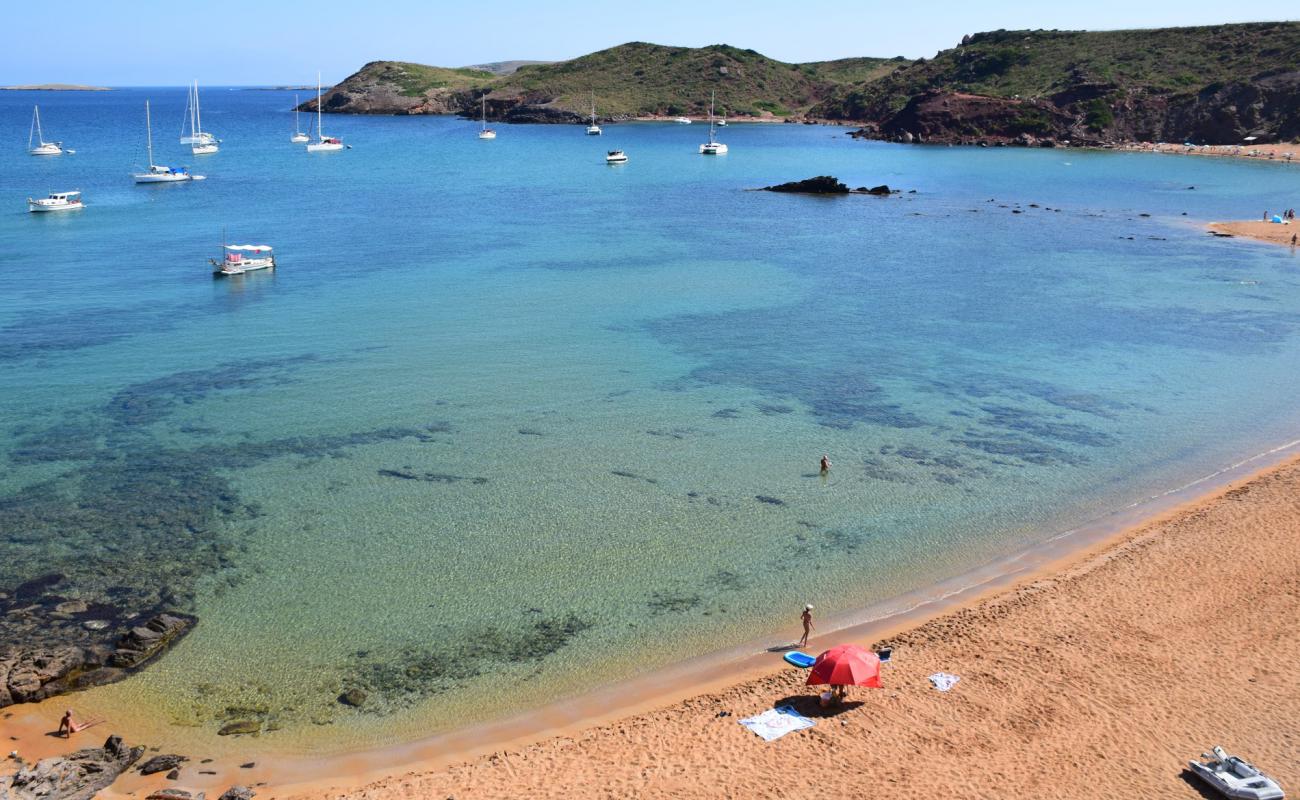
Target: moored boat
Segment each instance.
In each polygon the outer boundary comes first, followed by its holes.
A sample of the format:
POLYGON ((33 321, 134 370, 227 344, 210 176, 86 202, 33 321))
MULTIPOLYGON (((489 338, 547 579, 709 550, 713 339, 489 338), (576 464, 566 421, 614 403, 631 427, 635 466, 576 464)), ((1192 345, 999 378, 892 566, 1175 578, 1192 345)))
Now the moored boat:
POLYGON ((495 139, 497 135, 495 130, 488 128, 486 124, 486 95, 481 96, 482 113, 482 126, 477 138, 483 140, 495 139))
POLYGON ((729 151, 727 145, 716 141, 715 128, 714 104, 716 97, 716 91, 711 98, 709 118, 710 120, 710 129, 708 142, 700 145, 699 150, 699 154, 714 155, 725 154, 729 151))
POLYGON ((29 133, 28 153, 35 156, 50 155, 61 155, 64 151, 62 147, 62 142, 46 142, 43 138, 38 106, 34 106, 34 112, 33 119, 29 133), (35 140, 35 146, 32 145, 35 140))
POLYGON ((153 164, 150 108, 149 101, 146 100, 147 151, 149 164, 147 171, 133 174, 133 179, 139 184, 167 183, 188 181, 198 178, 189 173, 187 167, 173 167, 153 164))
POLYGON ((310 137, 305 133, 300 130, 299 117, 299 105, 298 95, 295 94, 294 112, 295 116, 295 132, 290 138, 291 143, 303 144, 310 141, 310 137))
POLYGON ((673 120, 679 124, 692 124, 692 120, 686 117, 678 117, 673 120))
POLYGON ((628 162, 628 156, 621 150, 608 150, 605 161, 609 164, 620 164, 628 162))
POLYGON ((250 272, 268 269, 274 269, 276 265, 272 247, 267 245, 223 245, 223 256, 220 261, 210 258, 209 262, 214 268, 213 275, 219 277, 226 277, 240 275, 250 272))
POLYGON ((592 95, 591 110, 591 121, 586 130, 586 135, 601 135, 603 130, 598 126, 596 116, 596 109, 593 91, 592 95))
POLYGON ((81 191, 75 191, 51 193, 45 198, 38 199, 28 198, 29 212, 51 212, 83 209, 84 205, 81 199, 81 191))
POLYGON ((212 134, 202 130, 201 115, 197 82, 195 80, 189 90, 187 109, 190 132, 188 136, 183 135, 180 141, 191 145, 191 153, 197 155, 215 153, 219 151, 219 140, 212 134))
POLYGON ((346 147, 338 137, 328 137, 323 134, 320 72, 318 72, 317 120, 316 125, 318 140, 307 144, 306 152, 329 152, 342 150, 346 147))

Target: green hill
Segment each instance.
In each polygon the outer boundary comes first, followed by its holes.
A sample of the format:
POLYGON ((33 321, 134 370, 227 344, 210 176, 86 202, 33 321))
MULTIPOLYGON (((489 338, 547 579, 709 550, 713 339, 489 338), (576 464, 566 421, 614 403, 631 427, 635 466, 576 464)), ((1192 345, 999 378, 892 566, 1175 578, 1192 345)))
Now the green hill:
MULTIPOLYGON (((1051 134, 1083 140, 1196 138, 1211 141, 1238 141, 1250 132, 1276 137, 1298 136, 1296 100, 1300 77, 1300 22, 1097 32, 1067 31, 999 31, 969 36, 960 46, 902 66, 883 77, 871 77, 840 88, 811 112, 820 117, 876 123, 886 136, 907 133, 935 138, 1051 134), (929 98, 950 94, 949 110, 975 96, 1008 102, 976 104, 982 130, 968 129, 960 119, 945 121, 929 98)), ((965 107, 952 116, 970 115, 965 107)))
MULTIPOLYGON (((559 63, 509 62, 518 68, 506 75, 471 69, 448 69, 398 62, 372 62, 334 88, 324 98, 324 110, 345 113, 419 114, 424 113, 476 113, 480 96, 486 94, 489 116, 517 121, 573 121, 588 114, 593 91, 601 118, 626 118, 651 115, 706 115, 711 93, 717 92, 718 114, 733 117, 799 116, 832 93, 835 86, 862 81, 887 73, 896 62, 874 58, 853 58, 806 64, 783 63, 756 52, 725 45, 691 48, 632 42, 559 63)), ((314 110, 314 100, 303 107, 314 110)))

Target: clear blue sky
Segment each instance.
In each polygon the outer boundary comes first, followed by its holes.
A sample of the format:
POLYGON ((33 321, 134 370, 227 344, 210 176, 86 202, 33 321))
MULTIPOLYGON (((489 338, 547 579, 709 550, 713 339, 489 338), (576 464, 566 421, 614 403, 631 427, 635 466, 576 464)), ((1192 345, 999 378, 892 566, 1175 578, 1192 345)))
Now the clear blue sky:
POLYGON ((327 83, 341 79, 369 60, 394 59, 449 66, 513 59, 561 60, 632 40, 691 46, 728 42, 789 62, 867 55, 926 57, 955 44, 965 33, 1002 28, 1106 29, 1208 24, 1286 18, 1266 5, 1204 0, 1146 3, 1133 0, 1088 0, 1079 3, 999 0, 890 0, 735 0, 729 3, 671 0, 651 3, 613 0, 436 0, 216 0, 212 2, 137 0, 71 0, 55 4, 12 0, 0 15, 10 32, 0 53, 0 85, 45 82, 121 85, 179 85, 194 77, 208 85, 311 83, 320 68, 327 83))

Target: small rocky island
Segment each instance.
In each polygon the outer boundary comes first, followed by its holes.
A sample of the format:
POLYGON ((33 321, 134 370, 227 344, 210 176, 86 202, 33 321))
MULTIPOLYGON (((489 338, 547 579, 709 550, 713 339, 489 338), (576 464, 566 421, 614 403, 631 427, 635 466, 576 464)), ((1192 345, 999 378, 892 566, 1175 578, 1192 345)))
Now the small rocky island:
POLYGON ((109 87, 55 83, 48 84, 26 85, 2 86, 0 90, 15 91, 112 91, 109 87))
POLYGON ((899 193, 898 190, 892 189, 887 185, 881 185, 874 187, 860 187, 856 189, 852 189, 833 176, 818 176, 808 179, 771 186, 763 187, 762 191, 785 193, 818 194, 826 195, 847 194, 865 194, 877 196, 886 196, 899 193))

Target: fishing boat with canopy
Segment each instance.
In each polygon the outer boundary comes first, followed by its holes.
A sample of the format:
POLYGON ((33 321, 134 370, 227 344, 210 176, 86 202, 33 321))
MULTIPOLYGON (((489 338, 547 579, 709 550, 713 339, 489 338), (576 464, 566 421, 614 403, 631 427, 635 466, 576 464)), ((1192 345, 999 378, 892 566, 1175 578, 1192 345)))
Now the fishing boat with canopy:
POLYGON ((209 259, 210 264, 214 267, 214 276, 223 277, 240 275, 249 272, 276 268, 275 259, 272 247, 267 245, 241 244, 227 244, 222 247, 223 255, 221 260, 209 259))

